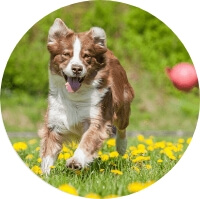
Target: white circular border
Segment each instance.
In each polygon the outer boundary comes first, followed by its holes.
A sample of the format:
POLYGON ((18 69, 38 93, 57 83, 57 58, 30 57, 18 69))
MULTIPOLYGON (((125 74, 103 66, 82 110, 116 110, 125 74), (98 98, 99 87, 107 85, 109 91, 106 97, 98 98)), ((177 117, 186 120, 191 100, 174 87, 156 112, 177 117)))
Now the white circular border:
MULTIPOLYGON (((28 199, 43 198, 54 199, 56 198, 63 199, 67 197, 74 198, 79 198, 71 195, 67 195, 41 180, 36 175, 32 174, 22 161, 19 161, 19 157, 13 149, 7 136, 1 117, 0 122, 0 157, 1 161, 0 166, 0 198, 13 198, 28 199)), ((0 79, 2 80, 3 73, 7 62, 13 49, 21 38, 31 26, 48 14, 59 8, 82 1, 72 0, 39 0, 41 1, 19 0, 15 1, 11 0, 2 0, 0 3, 0 22, 1 27, 0 34, 1 43, 0 50, 0 79)), ((183 43, 191 56, 199 77, 200 73, 199 69, 200 63, 199 55, 200 49, 200 28, 198 27, 200 16, 198 1, 182 0, 183 1, 165 0, 131 0, 122 0, 118 2, 126 3, 140 8, 149 12, 165 23, 169 27, 170 27, 183 43)), ((198 122, 197 127, 190 145, 177 165, 166 175, 153 185, 142 191, 122 198, 135 198, 139 199, 146 198, 162 199, 175 198, 186 198, 199 199, 200 195, 199 188, 199 184, 195 181, 200 179, 200 155, 199 157, 200 146, 199 142, 200 138, 200 127, 198 122)))

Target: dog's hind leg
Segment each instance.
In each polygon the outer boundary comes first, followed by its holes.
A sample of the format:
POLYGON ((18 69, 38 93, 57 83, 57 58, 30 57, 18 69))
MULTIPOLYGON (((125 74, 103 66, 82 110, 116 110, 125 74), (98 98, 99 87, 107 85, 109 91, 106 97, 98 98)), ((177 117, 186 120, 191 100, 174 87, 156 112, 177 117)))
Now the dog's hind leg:
POLYGON ((126 153, 127 143, 126 134, 126 130, 119 130, 118 128, 116 138, 116 148, 118 152, 120 155, 124 155, 125 151, 126 153))
POLYGON ((43 174, 47 174, 47 176, 50 172, 50 167, 53 166, 54 163, 57 158, 58 155, 62 148, 63 139, 63 135, 57 133, 49 130, 49 129, 45 127, 40 130, 39 129, 38 135, 39 135, 41 139, 40 148, 40 156, 42 160, 41 166, 43 174))

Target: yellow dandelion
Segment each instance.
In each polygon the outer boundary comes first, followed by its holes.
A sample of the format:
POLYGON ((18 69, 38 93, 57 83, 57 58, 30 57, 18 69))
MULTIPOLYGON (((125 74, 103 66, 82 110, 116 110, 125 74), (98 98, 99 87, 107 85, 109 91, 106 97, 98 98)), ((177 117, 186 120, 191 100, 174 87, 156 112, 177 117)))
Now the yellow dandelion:
POLYGON ((64 156, 61 152, 58 156, 58 160, 64 159, 64 156))
POLYGON ((33 159, 34 156, 32 154, 28 154, 25 158, 25 159, 29 160, 33 159))
POLYGON ((164 161, 162 159, 158 159, 157 161, 158 163, 162 163, 164 161))
POLYGON ((140 134, 140 135, 137 136, 138 141, 143 142, 145 140, 144 136, 140 134))
POLYGON ((36 147, 35 151, 39 151, 40 149, 40 147, 36 147))
POLYGON ((66 160, 70 158, 71 156, 71 154, 69 153, 64 153, 63 156, 64 159, 66 160))
POLYGON ((155 149, 153 145, 149 145, 147 148, 148 151, 153 151, 155 149))
POLYGON ((120 196, 112 194, 110 195, 108 195, 103 198, 105 199, 116 198, 120 196))
POLYGON ((187 139, 186 143, 189 144, 190 144, 190 143, 192 139, 191 137, 187 139))
POLYGON ((144 166, 147 167, 145 168, 149 170, 153 167, 152 166, 148 164, 144 166))
POLYGON ((134 146, 130 146, 129 149, 131 151, 137 150, 138 149, 134 146))
POLYGON ((106 169, 101 169, 98 171, 102 172, 106 169))
POLYGON ((32 145, 38 142, 37 141, 36 139, 32 139, 28 141, 28 144, 32 145))
POLYGON ((37 161, 39 163, 41 163, 42 159, 40 158, 38 158, 37 161))
POLYGON ((125 154, 121 157, 124 159, 128 159, 129 157, 129 155, 127 154, 125 154))
POLYGON ((102 151, 98 151, 98 155, 101 156, 103 154, 102 151))
POLYGON ((109 146, 107 147, 112 147, 116 145, 116 141, 113 137, 112 139, 110 139, 105 143, 109 146))
POLYGON ((131 193, 137 192, 153 184, 155 182, 152 181, 151 181, 144 183, 138 182, 134 182, 128 185, 128 191, 131 193))
POLYGON ((146 139, 145 142, 147 145, 153 145, 153 141, 150 137, 149 139, 146 139))
POLYGON ((107 161, 109 159, 109 155, 105 154, 102 154, 100 157, 102 161, 107 161))
POLYGON ((27 145, 25 142, 18 142, 13 144, 13 148, 18 152, 21 151, 26 150, 28 146, 27 145))
MULTIPOLYGON (((67 147, 63 144, 62 151, 62 152, 67 153, 68 153, 72 156, 73 155, 73 151, 67 147)), ((75 147, 75 145, 71 146, 74 147, 75 147)))
POLYGON ((41 175, 42 173, 42 171, 40 167, 36 165, 32 167, 31 170, 36 174, 37 174, 41 175))
POLYGON ((57 188, 60 189, 62 191, 66 192, 70 194, 75 195, 77 196, 78 194, 77 190, 71 185, 67 184, 62 184, 64 185, 61 185, 57 188))
POLYGON ((109 153, 110 158, 115 158, 119 156, 119 153, 116 151, 112 151, 114 152, 109 153))
POLYGON ((168 142, 165 144, 169 147, 173 146, 173 143, 172 142, 168 142))
POLYGON ((179 138, 178 141, 178 143, 182 144, 186 141, 182 138, 179 138))
POLYGON ((172 160, 176 160, 176 157, 173 155, 168 155, 168 157, 172 160))
POLYGON ((161 148, 161 149, 165 148, 166 144, 165 141, 159 141, 161 142, 156 142, 154 145, 155 150, 156 149, 161 148))
POLYGON ((150 156, 139 156, 132 160, 134 163, 137 162, 141 162, 150 160, 150 156))
POLYGON ((99 199, 101 198, 98 194, 94 193, 90 193, 84 196, 84 197, 88 198, 99 199))
POLYGON ((140 169, 138 167, 134 166, 132 168, 138 173, 140 173, 140 169))
POLYGON ((122 175, 124 173, 119 170, 111 170, 111 173, 113 173, 117 175, 122 175))
POLYGON ((78 147, 78 144, 77 143, 73 141, 73 143, 72 141, 69 145, 69 147, 74 150, 78 147))
POLYGON ((54 169, 56 167, 52 165, 53 166, 48 167, 51 169, 54 169))

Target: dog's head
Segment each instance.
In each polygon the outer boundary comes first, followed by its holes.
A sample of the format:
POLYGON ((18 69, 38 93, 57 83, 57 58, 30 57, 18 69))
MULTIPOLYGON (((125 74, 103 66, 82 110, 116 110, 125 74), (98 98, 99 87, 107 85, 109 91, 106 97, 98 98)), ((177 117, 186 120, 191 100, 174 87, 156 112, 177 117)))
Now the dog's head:
POLYGON ((96 27, 91 28, 89 31, 81 33, 75 33, 65 25, 61 19, 56 19, 51 27, 49 31, 47 47, 51 55, 50 68, 51 72, 61 76, 65 79, 66 83, 66 87, 69 92, 76 92, 80 88, 82 83, 87 80, 87 78, 93 74, 98 70, 98 68, 102 66, 105 61, 104 54, 107 50, 106 43, 106 35, 103 29, 96 27))

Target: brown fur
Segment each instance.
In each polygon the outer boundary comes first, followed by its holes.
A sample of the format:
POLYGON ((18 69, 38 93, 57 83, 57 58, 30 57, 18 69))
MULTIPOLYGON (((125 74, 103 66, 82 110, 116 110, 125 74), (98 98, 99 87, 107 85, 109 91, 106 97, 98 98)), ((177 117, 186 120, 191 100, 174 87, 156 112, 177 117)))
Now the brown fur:
MULTIPOLYGON (((82 33, 75 33, 66 27, 62 21, 60 22, 61 31, 49 36, 48 43, 48 49, 50 53, 50 69, 52 74, 56 74, 62 77, 62 71, 67 65, 73 55, 73 47, 72 45, 76 35, 78 37, 82 46, 80 57, 87 70, 87 73, 82 84, 90 84, 93 80, 102 80, 97 88, 101 92, 103 88, 108 88, 108 91, 98 106, 99 108, 99 115, 95 118, 89 118, 78 125, 80 127, 74 127, 80 132, 81 140, 79 146, 91 162, 102 145, 103 141, 111 136, 113 132, 112 127, 116 126, 118 135, 121 140, 126 139, 126 130, 125 130, 129 123, 130 109, 130 105, 134 96, 134 93, 132 88, 128 81, 125 71, 118 60, 111 51, 106 48, 106 46, 100 45, 98 43, 92 36, 92 28, 90 31, 82 33)), ((41 158, 48 156, 46 155, 57 156, 62 147, 62 143, 69 138, 64 134, 57 133, 48 128, 48 112, 47 110, 46 121, 43 128, 39 132, 41 139, 41 158)), ((72 159, 68 160, 67 166, 74 168, 80 168, 79 164, 72 156, 72 159)))

